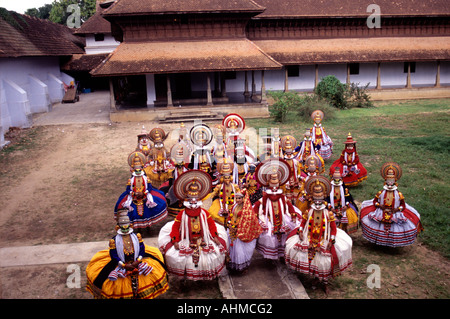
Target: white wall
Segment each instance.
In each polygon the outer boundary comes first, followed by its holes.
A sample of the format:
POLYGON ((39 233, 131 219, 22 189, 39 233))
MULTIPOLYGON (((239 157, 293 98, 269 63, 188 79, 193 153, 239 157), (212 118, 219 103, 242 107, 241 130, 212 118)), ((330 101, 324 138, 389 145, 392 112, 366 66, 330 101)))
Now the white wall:
POLYGON ((450 61, 441 61, 440 64, 440 82, 441 86, 449 86, 450 84, 450 61))
POLYGON ((51 104, 60 102, 64 94, 64 83, 68 84, 75 80, 70 76, 60 72, 59 57, 22 57, 20 58, 4 58, 0 59, 0 103, 1 113, 0 126, 2 126, 4 131, 8 130, 10 126, 27 127, 31 126, 31 114, 39 112, 47 112, 51 110, 51 104))
POLYGON ((114 37, 110 34, 105 34, 104 39, 104 41, 95 41, 95 39, 94 35, 86 35, 86 45, 85 50, 86 54, 94 54, 109 53, 113 51, 120 43, 120 42, 115 41, 114 37))

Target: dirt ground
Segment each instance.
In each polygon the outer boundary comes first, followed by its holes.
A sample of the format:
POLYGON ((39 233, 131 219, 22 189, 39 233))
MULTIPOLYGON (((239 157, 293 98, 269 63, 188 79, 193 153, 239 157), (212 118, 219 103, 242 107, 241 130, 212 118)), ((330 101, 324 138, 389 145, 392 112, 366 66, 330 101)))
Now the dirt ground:
MULTIPOLYGON (((137 137, 143 125, 148 131, 156 125, 151 123, 114 123, 110 124, 88 124, 41 126, 23 130, 12 131, 5 137, 12 142, 0 152, 0 195, 2 199, 0 209, 0 247, 52 244, 108 240, 114 233, 113 208, 118 197, 125 189, 129 173, 127 157, 136 147, 137 137)), ((438 253, 429 249, 418 240, 414 245, 396 250, 376 247, 363 240, 360 231, 353 235, 353 268, 332 281, 328 297, 309 277, 299 276, 312 299, 330 298, 450 298, 450 263, 438 253), (379 268, 380 287, 369 288, 373 272, 374 266, 379 268)), ((79 264, 81 275, 80 287, 68 288, 66 281, 69 275, 67 263, 54 265, 0 268, 0 297, 5 299, 18 298, 42 298, 51 299, 92 298, 84 289, 85 282, 84 273, 87 263, 79 264)), ((221 298, 216 283, 202 284, 190 283, 187 287, 173 281, 173 288, 162 298, 221 298)), ((147 236, 156 236, 161 225, 157 225, 147 236)), ((175 141, 170 136, 166 143, 169 148, 175 141)), ((165 129, 172 130, 178 126, 161 125, 165 129)))

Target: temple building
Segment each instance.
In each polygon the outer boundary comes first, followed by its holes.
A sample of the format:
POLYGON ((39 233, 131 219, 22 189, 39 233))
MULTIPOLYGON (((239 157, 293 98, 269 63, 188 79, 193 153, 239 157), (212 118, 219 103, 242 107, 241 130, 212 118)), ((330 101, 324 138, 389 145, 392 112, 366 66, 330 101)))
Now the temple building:
POLYGON ((106 59, 90 72, 95 77, 108 77, 114 96, 111 100, 112 111, 143 108, 143 117, 163 108, 167 111, 191 105, 208 106, 211 111, 225 105, 233 105, 249 116, 267 114, 266 90, 279 90, 312 91, 323 76, 333 74, 344 83, 358 83, 371 89, 372 95, 389 90, 399 91, 404 98, 414 98, 414 89, 422 87, 438 89, 441 97, 449 97, 450 73, 450 8, 446 0, 363 1, 359 0, 330 1, 304 0, 169 0, 165 1, 145 0, 118 0, 109 2, 100 15, 111 24, 112 35, 120 44, 106 59))

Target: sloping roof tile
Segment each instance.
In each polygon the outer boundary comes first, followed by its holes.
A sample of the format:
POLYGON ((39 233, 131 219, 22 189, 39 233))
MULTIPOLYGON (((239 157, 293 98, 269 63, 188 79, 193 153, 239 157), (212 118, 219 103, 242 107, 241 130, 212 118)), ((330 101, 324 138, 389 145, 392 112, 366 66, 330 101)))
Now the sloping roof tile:
POLYGON ((124 42, 101 64, 91 72, 94 76, 121 75, 153 73, 166 73, 219 71, 269 69, 278 69, 282 66, 262 51, 251 41, 243 39, 170 42, 124 42))
POLYGON ((406 61, 421 61, 450 60, 450 37, 383 37, 381 38, 357 38, 290 40, 269 40, 253 41, 261 48, 279 62, 283 64, 304 64, 327 63, 375 62, 406 61))
POLYGON ((381 16, 450 16, 450 6, 448 0, 369 0, 371 1, 363 0, 253 0, 267 9, 255 18, 300 17, 367 17, 372 13, 372 9, 367 12, 367 8, 371 3, 380 6, 381 16))
POLYGON ((9 11, 10 16, 16 23, 12 25, 2 18, 0 18, 0 43, 3 53, 0 53, 0 57, 38 56, 61 56, 70 55, 76 53, 83 53, 84 40, 74 35, 71 29, 65 26, 48 21, 9 11))
POLYGON ((261 12, 265 9, 251 0, 166 0, 162 1, 158 0, 117 0, 114 4, 104 11, 104 15, 122 15, 145 14, 178 13, 185 13, 189 12, 193 13, 198 12, 243 12, 247 11, 254 12, 261 12))

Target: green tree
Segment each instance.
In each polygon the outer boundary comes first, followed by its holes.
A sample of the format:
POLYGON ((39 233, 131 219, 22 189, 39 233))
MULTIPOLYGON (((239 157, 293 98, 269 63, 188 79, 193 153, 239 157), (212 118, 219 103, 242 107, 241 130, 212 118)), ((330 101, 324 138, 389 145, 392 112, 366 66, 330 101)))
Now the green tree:
POLYGON ((52 4, 45 4, 44 6, 37 8, 31 8, 26 10, 25 14, 36 17, 42 19, 49 19, 50 13, 50 12, 52 9, 52 4))
POLYGON ((66 24, 68 19, 74 12, 69 9, 67 10, 69 5, 74 4, 78 5, 80 9, 80 23, 82 23, 88 19, 95 13, 96 9, 96 0, 55 0, 52 4, 52 8, 49 15, 49 20, 56 23, 62 24, 66 24))

